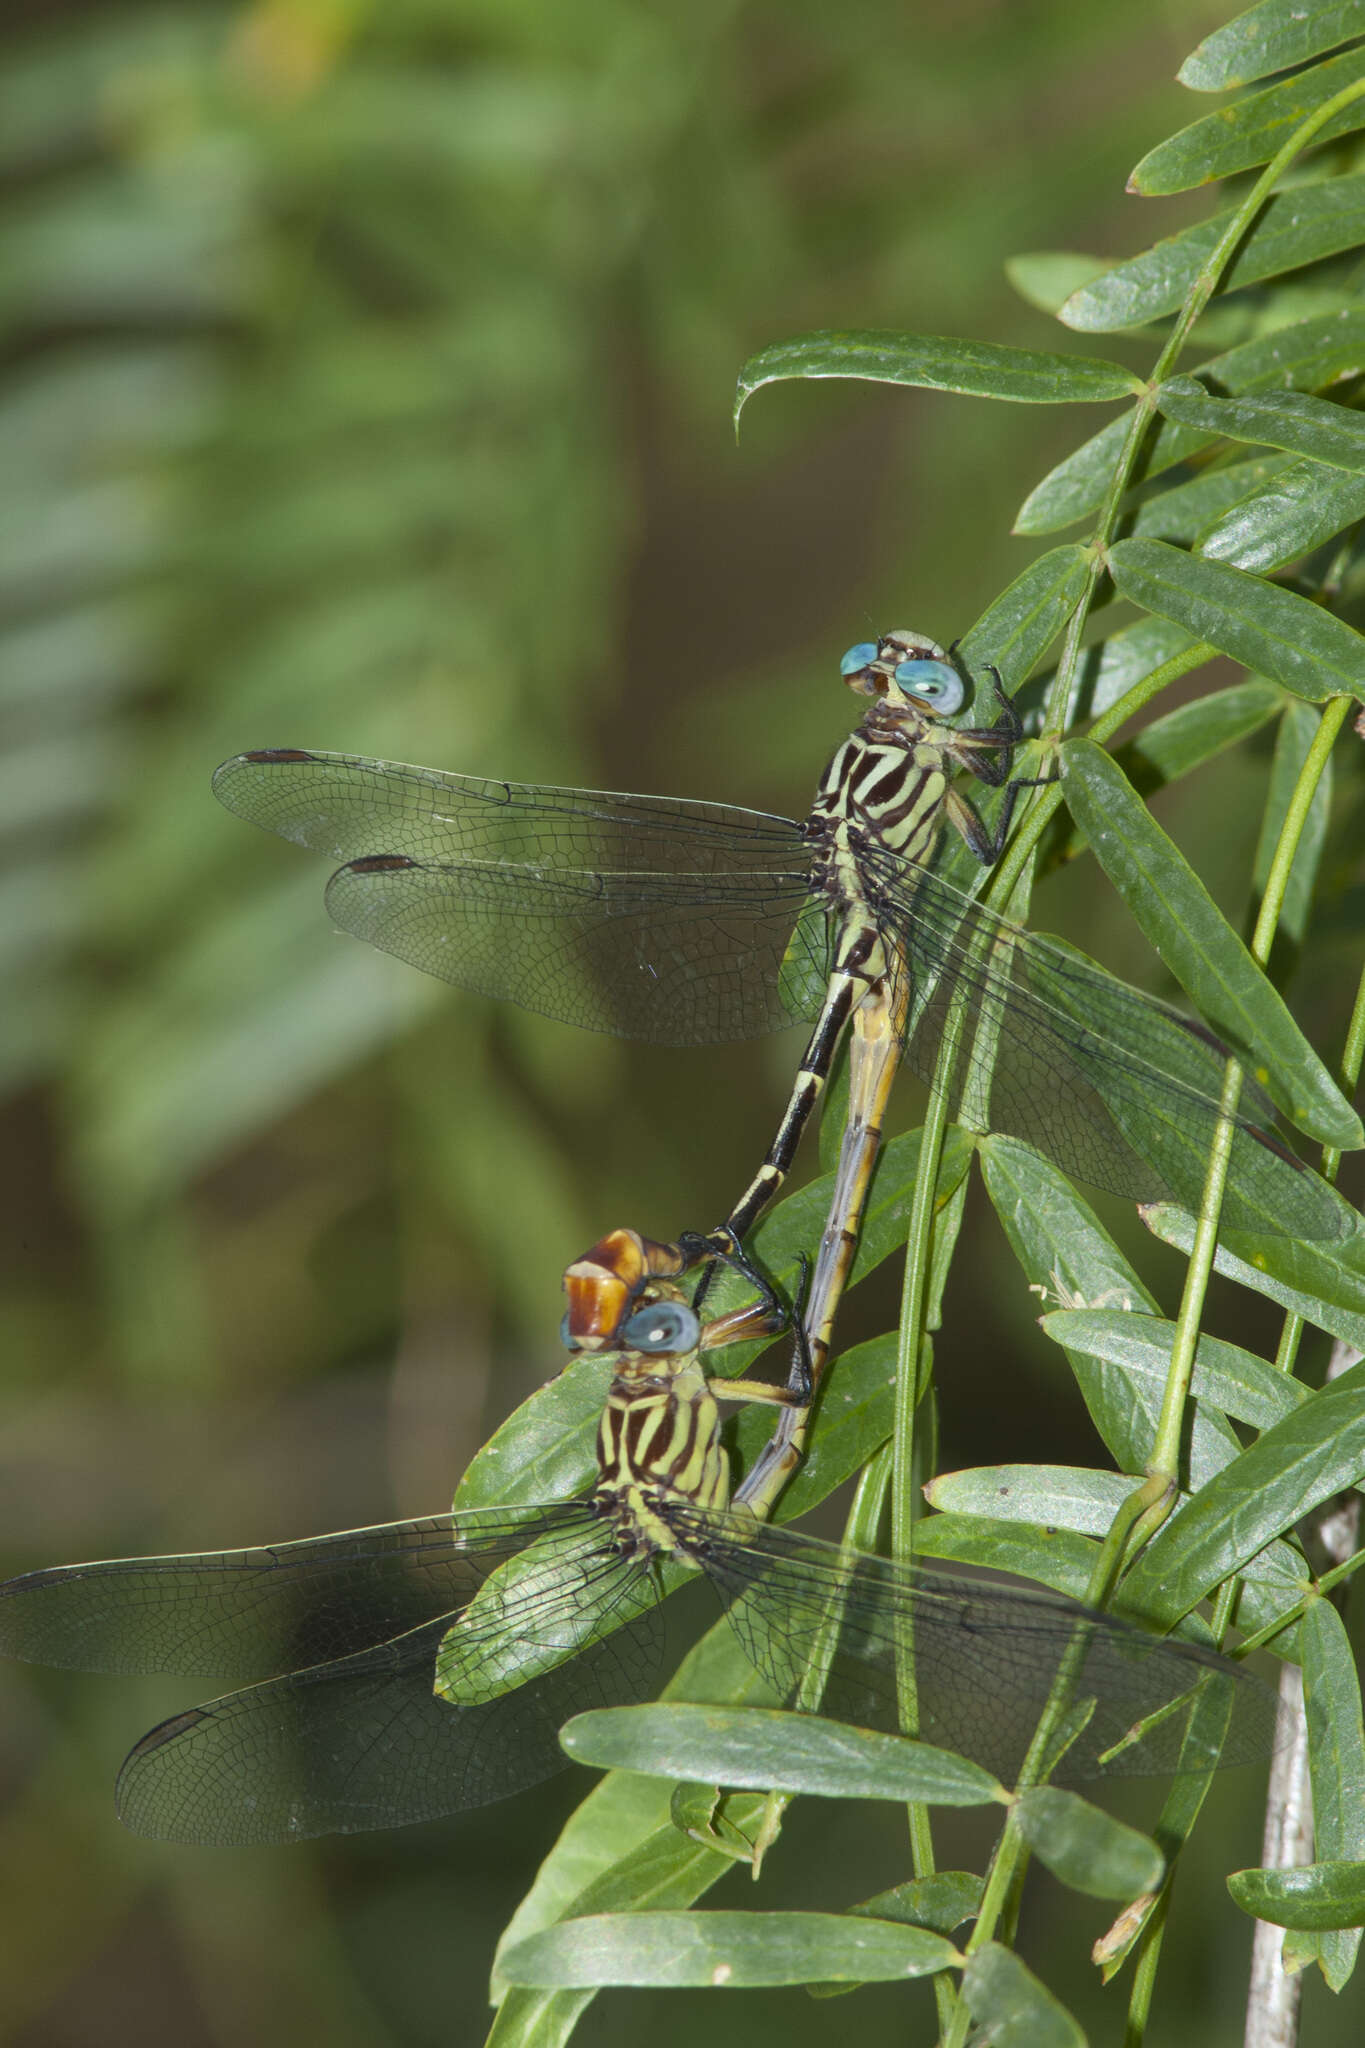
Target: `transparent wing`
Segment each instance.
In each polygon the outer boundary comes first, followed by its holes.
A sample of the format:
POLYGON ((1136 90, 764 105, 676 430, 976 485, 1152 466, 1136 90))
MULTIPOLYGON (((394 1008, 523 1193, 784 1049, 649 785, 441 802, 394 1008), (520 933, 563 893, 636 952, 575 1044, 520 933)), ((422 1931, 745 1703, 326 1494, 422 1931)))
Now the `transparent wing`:
POLYGON ((506 866, 424 865, 390 855, 342 867, 327 886, 326 905, 336 925, 434 976, 577 1026, 655 1043, 696 1046, 761 1035, 816 1012, 818 973, 803 980, 805 1002, 792 1003, 793 980, 779 977, 806 895, 805 876, 613 874, 506 866))
MULTIPOLYGON (((661 1650, 658 1612, 641 1604, 642 1563, 623 1557, 581 1505, 562 1517, 558 1583, 546 1584, 534 1614, 515 1617, 547 1643, 561 1630, 568 1650, 582 1642, 585 1610, 616 1631, 524 1685, 474 1705, 452 1705, 432 1692, 437 1651, 455 1616, 447 1613, 369 1649, 252 1687, 170 1718, 136 1744, 119 1774, 116 1796, 119 1815, 134 1832, 162 1839, 224 1845, 273 1842, 404 1825, 491 1801, 537 1783, 565 1766, 557 1730, 579 1710, 637 1700, 650 1690, 661 1650)), ((489 1656, 506 1660, 505 1646, 489 1639, 489 1656)))
MULTIPOLYGON (((800 826, 786 819, 721 804, 500 782, 344 756, 275 750, 236 757, 216 771, 214 791, 237 814, 344 863, 327 888, 327 906, 337 925, 433 975, 576 1025, 661 1043, 702 1044, 755 1036, 814 1013, 825 954, 808 974, 783 971, 809 879, 800 826)), ((804 954, 825 947, 823 919, 817 931, 806 922, 796 943, 804 954)))
MULTIPOLYGON (((949 1015, 959 999, 966 1018, 959 1057, 949 1085, 969 1125, 1022 1137, 1079 1180, 1137 1200, 1172 1200, 1197 1211, 1218 1115, 1226 1049, 1207 1029, 1115 977, 1064 944, 1023 930, 963 894, 934 872, 910 873, 874 849, 863 860, 883 933, 903 950, 912 981, 914 1025, 906 1049, 907 1064, 932 1084, 949 1015), (970 1062, 978 1037, 995 1057, 988 1095, 970 1062)), ((1233 1227, 1318 1238, 1336 1237, 1350 1227, 1346 1212, 1325 1184, 1275 1135, 1273 1105, 1248 1083, 1237 1120, 1224 1216, 1233 1227)))
POLYGON ((828 1657, 829 1674, 819 1711, 857 1724, 897 1730, 897 1657, 913 1658, 921 1739, 961 1753, 1013 1783, 1062 1662, 1081 1629, 1085 1640, 1070 1698, 1084 1724, 1055 1774, 1058 1782, 1199 1768, 1213 1758, 1184 1751, 1190 1705, 1215 1690, 1227 1709, 1220 1763, 1232 1765, 1265 1757, 1274 1745, 1274 1695, 1247 1670, 1199 1648, 1170 1642, 1041 1591, 978 1581, 865 1555, 846 1554, 831 1545, 742 1517, 681 1509, 674 1520, 680 1538, 717 1587, 747 1655, 781 1693, 790 1697, 813 1662, 828 1657))
POLYGON ((258 1678, 336 1659, 405 1633, 420 1623, 463 1608, 494 1569, 545 1532, 581 1529, 589 1513, 582 1502, 568 1502, 543 1508, 448 1514, 236 1551, 83 1563, 36 1571, 0 1585, 0 1654, 61 1668, 127 1673, 156 1672, 236 1680, 258 1678))
POLYGON ((425 863, 482 861, 608 871, 652 870, 661 873, 783 873, 801 842, 801 826, 790 819, 724 804, 658 796, 523 784, 341 754, 274 748, 243 754, 223 762, 213 777, 213 792, 233 813, 340 863, 373 854, 404 852, 425 863))
POLYGON ((278 1546, 194 1556, 117 1560, 37 1572, 0 1587, 0 1651, 69 1668, 244 1676, 273 1671, 284 1674, 172 1717, 138 1743, 119 1774, 119 1813, 134 1831, 167 1839, 221 1843, 265 1842, 404 1824, 504 1796, 562 1767, 556 1730, 574 1711, 641 1697, 658 1662, 659 1631, 649 1571, 617 1550, 608 1527, 581 1501, 516 1511, 477 1511, 352 1531, 278 1546), (438 1647, 480 1588, 506 1564, 532 1548, 539 1559, 533 1598, 491 1605, 461 1640, 466 1663, 505 1673, 534 1646, 542 1675, 469 1706, 451 1706, 432 1691, 438 1647))

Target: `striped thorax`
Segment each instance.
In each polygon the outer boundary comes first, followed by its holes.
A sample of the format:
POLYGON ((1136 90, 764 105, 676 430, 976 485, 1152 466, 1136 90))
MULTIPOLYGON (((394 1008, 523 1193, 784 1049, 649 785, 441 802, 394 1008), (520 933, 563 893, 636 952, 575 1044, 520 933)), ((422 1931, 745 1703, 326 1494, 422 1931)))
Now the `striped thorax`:
POLYGON ((620 1353, 601 1418, 598 1437, 599 1480, 593 1497, 598 1512, 615 1523, 616 1540, 624 1556, 648 1556, 677 1547, 666 1516, 669 1503, 723 1510, 730 1498, 729 1460, 720 1438, 720 1414, 695 1350, 674 1356, 620 1353))

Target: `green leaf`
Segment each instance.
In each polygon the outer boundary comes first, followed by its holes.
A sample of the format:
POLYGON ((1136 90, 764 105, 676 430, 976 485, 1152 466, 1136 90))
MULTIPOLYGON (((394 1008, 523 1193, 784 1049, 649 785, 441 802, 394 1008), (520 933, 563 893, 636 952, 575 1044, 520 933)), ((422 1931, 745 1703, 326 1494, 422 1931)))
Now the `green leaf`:
POLYGON ((1116 1512, 1139 1482, 1127 1474, 1069 1466, 1004 1464, 940 1473, 924 1485, 923 1494, 932 1507, 944 1514, 973 1519, 986 1518, 1031 1523, 1045 1529, 1057 1526, 1082 1535, 1104 1537, 1116 1512))
MULTIPOLYGON (((1130 175, 1128 189, 1146 196, 1160 196, 1182 191, 1269 161, 1310 114, 1365 73, 1365 50, 1355 49, 1262 91, 1221 108, 1181 130, 1145 155, 1130 175)), ((1336 115, 1314 138, 1313 148, 1365 124, 1365 102, 1356 101, 1336 115)), ((1266 69, 1286 68, 1274 63, 1266 69)))
POLYGON ((1146 616, 1091 647, 1082 658, 1081 676, 1089 691, 1088 706, 1091 716, 1098 716, 1134 686, 1165 665, 1188 655, 1191 669, 1212 658, 1214 652, 1166 619, 1146 616))
POLYGON ((845 378, 894 383, 1017 402, 1042 403, 1114 401, 1141 391, 1141 380, 1122 366, 1098 359, 1029 350, 965 338, 876 331, 819 331, 774 344, 749 357, 740 371, 734 410, 736 426, 747 399, 764 384, 795 378, 845 378))
MULTIPOLYGON (((1319 314, 1241 344, 1203 363, 1200 376, 1231 395, 1278 388, 1321 389, 1337 378, 1365 371, 1365 314, 1356 310, 1319 314)), ((1103 501, 1132 421, 1127 414, 1112 422, 1055 467, 1032 492, 1015 519, 1015 532, 1047 533, 1095 512, 1103 501)), ((1139 473, 1147 481, 1209 446, 1214 436, 1169 421, 1159 421, 1145 441, 1139 473)))
POLYGON ((512 1983, 555 1989, 614 1985, 683 1988, 747 1988, 825 1982, 903 1981, 940 1971, 961 1960, 955 1947, 942 1937, 922 1929, 855 1916, 810 1913, 707 1912, 644 1912, 592 1916, 561 1923, 528 1938, 507 1953, 503 1970, 512 1983))
MULTIPOLYGON (((1253 885, 1258 897, 1264 895, 1282 830, 1302 771, 1319 729, 1319 717, 1312 708, 1293 699, 1287 703, 1279 726, 1253 868, 1253 885)), ((1301 943, 1307 930, 1324 842, 1330 818, 1333 778, 1330 758, 1320 774, 1302 826, 1277 925, 1277 944, 1301 943)), ((1365 489, 1361 508, 1365 512, 1365 489)))
POLYGON ((1121 752, 1121 762, 1136 787, 1167 787, 1259 730, 1286 705, 1284 697, 1275 686, 1260 678, 1248 678, 1244 682, 1209 692, 1150 723, 1121 752))
POLYGON ((1198 552, 1206 558, 1222 561, 1263 576, 1294 562, 1365 517, 1365 481, 1349 472, 1306 460, 1284 466, 1194 537, 1198 552))
POLYGON ((1341 620, 1299 595, 1219 562, 1195 557, 1159 541, 1123 540, 1110 550, 1110 567, 1117 590, 1145 608, 1175 621, 1233 658, 1311 702, 1342 692, 1365 698, 1365 640, 1341 620))
MULTIPOLYGON (((596 1785, 570 1817, 501 1938, 493 1969, 492 1996, 499 1999, 508 1988, 499 1968, 502 1953, 526 1935, 565 1917, 619 1909, 690 1905, 731 1868, 732 1859, 681 1834, 672 1820, 670 1788, 661 1781, 614 1771, 596 1785)), ((722 1617, 693 1648, 664 1690, 664 1698, 712 1702, 771 1701, 771 1690, 742 1651, 730 1622, 722 1617)), ((504 2007, 508 2033, 494 2032, 500 2048, 531 2038, 565 2039, 587 2000, 567 1993, 550 1998, 514 1991, 504 2007), (550 2016, 565 2029, 562 2036, 548 2032, 550 2016)), ((741 1794, 726 1802, 727 1819, 744 1833, 757 1827, 766 1809, 763 1797, 741 1794)))
POLYGON ((1086 2048, 1086 2039, 1079 2025, 1013 1952, 991 1941, 969 1956, 963 1975, 963 1998, 991 2048, 1086 2048))
POLYGON ((597 1710, 577 1716, 561 1731, 561 1742, 568 1755, 582 1763, 752 1790, 772 1790, 834 1798, 862 1798, 950 1805, 976 1805, 1004 1798, 1001 1786, 987 1771, 952 1753, 909 1739, 775 1709, 713 1707, 679 1704, 597 1710))
MULTIPOLYGON (((1295 1022, 1281 998, 1224 917, 1185 858, 1156 823, 1111 758, 1087 739, 1066 742, 1060 756, 1067 803, 1104 869, 1153 945, 1206 1019, 1252 1058, 1254 1077, 1297 1124, 1324 1142, 1349 1147, 1365 1143, 1360 1121, 1295 1022)), ((1161 549, 1183 562, 1191 559, 1154 543, 1126 543, 1161 549)), ((1361 642, 1362 683, 1365 687, 1365 642, 1361 642)))
POLYGON ((1255 5, 1213 32, 1188 56, 1177 75, 1180 83, 1194 91, 1214 92, 1249 83, 1273 72, 1290 69, 1360 33, 1359 8, 1355 0, 1261 0, 1255 5))
MULTIPOLYGON (((1035 1290, 1070 1307, 1137 1308, 1155 1315, 1157 1304, 1100 1225, 1089 1207, 1056 1169, 1016 1141, 988 1137, 979 1147, 985 1183, 1016 1254, 1035 1290)), ((1142 1472, 1150 1455, 1160 1408, 1160 1387, 1105 1360, 1070 1348, 1067 1357, 1095 1426, 1121 1472, 1142 1472)), ((1196 1487, 1240 1451, 1240 1441, 1227 1419, 1197 1403, 1189 1443, 1190 1484, 1196 1487)))
MULTIPOLYGON (((1215 1254, 1215 1271, 1271 1299, 1286 1309, 1365 1351, 1365 1237, 1358 1233, 1339 1242, 1311 1241, 1227 1231, 1215 1254)), ((1167 1205, 1155 1205, 1142 1212, 1148 1228, 1163 1241, 1188 1254, 1193 1240, 1193 1225, 1188 1215, 1167 1205)))
POLYGON ((989 663, 1001 671, 1007 695, 1016 690, 1068 621, 1086 585, 1090 560, 1083 549, 1071 543, 1049 551, 1029 565, 990 605, 961 639, 959 652, 971 673, 982 674, 989 663))
MULTIPOLYGON (((1349 407, 1302 392, 1284 390, 1229 398, 1212 397, 1194 377, 1178 376, 1160 385, 1155 396, 1161 414, 1180 423, 1231 440, 1277 449, 1358 474, 1365 472, 1365 418, 1349 407)), ((1365 123, 1365 101, 1360 116, 1365 123)))
POLYGON ((494 1433, 470 1461, 455 1491, 454 1506, 461 1510, 499 1505, 519 1506, 566 1497, 583 1489, 595 1471, 594 1445, 612 1368, 608 1357, 585 1355, 567 1360, 556 1377, 535 1391, 494 1433))
MULTIPOLYGON (((1064 1467, 995 1466, 941 1475, 923 1489, 940 1515, 923 1521, 924 1548, 960 1561, 1014 1570, 1084 1599, 1094 1559, 1093 1547, 1059 1541, 1059 1532, 1074 1538, 1104 1538, 1116 1512, 1140 1482, 1129 1474, 1064 1467), (1022 1525, 1013 1544, 1006 1539, 1006 1529, 1022 1525)), ((1302 1557, 1285 1542, 1271 1543, 1245 1567, 1241 1619, 1244 1627, 1259 1629, 1296 1607, 1305 1581, 1302 1557)), ((1210 1474, 1238 1454, 1239 1442, 1229 1431, 1226 1438, 1202 1441, 1195 1459, 1210 1474)), ((1196 1410, 1196 1423, 1209 1439, 1209 1419, 1196 1410)), ((1161 1394, 1158 1382, 1150 1404, 1155 1410, 1161 1394)), ((1194 1639, 1210 1640, 1201 1624, 1194 1639)), ((1288 1651, 1287 1637, 1277 1647, 1288 1651)))
POLYGON ((1090 1539, 1058 1526, 1046 1527, 973 1514, 947 1513, 924 1517, 916 1523, 915 1543, 917 1555, 1011 1573, 1043 1585, 1075 1600, 1083 1600, 1095 1566, 1096 1546, 1090 1539))
POLYGON ((1160 1886, 1165 1862, 1155 1842, 1121 1823, 1073 1792, 1046 1785, 1032 1788, 1018 1797, 1014 1810, 1019 1830, 1037 1857, 1066 1886, 1089 1896, 1127 1902, 1160 1886))
POLYGON ((1122 1583, 1121 1603, 1156 1625, 1170 1625, 1320 1502, 1357 1482, 1365 1468, 1365 1365, 1360 1363, 1317 1392, 1225 1466, 1164 1524, 1122 1583))
POLYGON ((1283 1869, 1246 1869, 1231 1873, 1226 1882, 1234 1902, 1249 1915, 1274 1925, 1309 1930, 1358 1928, 1365 1924, 1365 1862, 1323 1862, 1283 1869))
POLYGON ((1287 458, 1277 453, 1240 460, 1201 472, 1186 482, 1162 488, 1141 501, 1127 524, 1124 537, 1153 538, 1191 546, 1197 537, 1288 466, 1287 458))
MULTIPOLYGON (((1316 1853, 1326 1861, 1365 1863, 1365 1746, 1359 1678, 1353 1651, 1340 1614, 1330 1602, 1313 1600, 1300 1627, 1316 1853)), ((1359 1930, 1328 1933, 1314 1946, 1328 1987, 1339 1992, 1353 1972, 1360 1944, 1359 1930)))
MULTIPOLYGON (((1223 272, 1220 290, 1226 293, 1356 247, 1365 237, 1365 175, 1359 174, 1282 190, 1267 201, 1223 272)), ((1108 332, 1140 325, 1178 310, 1223 236, 1236 209, 1229 209, 1158 242, 1140 255, 1117 266, 1070 296, 1057 316, 1069 327, 1083 332, 1108 332)))
POLYGON ((908 1880, 848 1909, 852 1913, 922 1927, 946 1936, 977 1912, 984 1889, 984 1879, 976 1873, 964 1871, 940 1871, 924 1877, 908 1880))
POLYGON ((1052 316, 1072 293, 1110 267, 1110 259, 1068 251, 1025 253, 1005 260, 1004 270, 1009 283, 1025 302, 1052 316))
MULTIPOLYGON (((1310 1391, 1269 1362, 1226 1341, 1201 1334, 1196 1350, 1192 1389, 1196 1398, 1209 1401, 1229 1416, 1260 1429, 1269 1428, 1307 1401, 1310 1391)), ((1040 1320, 1046 1334, 1069 1350, 1079 1350, 1119 1368, 1128 1379, 1147 1379, 1159 1391, 1167 1379, 1176 1325, 1155 1316, 1099 1308, 1052 1312, 1040 1320)))

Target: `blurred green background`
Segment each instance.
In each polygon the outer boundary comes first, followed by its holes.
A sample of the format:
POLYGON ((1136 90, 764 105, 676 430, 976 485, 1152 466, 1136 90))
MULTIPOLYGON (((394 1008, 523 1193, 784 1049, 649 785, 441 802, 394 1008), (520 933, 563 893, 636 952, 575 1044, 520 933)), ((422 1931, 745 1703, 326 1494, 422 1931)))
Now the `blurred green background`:
MULTIPOLYGON (((5 1570, 85 1556, 250 1543, 436 1510, 486 1431, 556 1365, 561 1267, 614 1222, 664 1235, 720 1216, 768 1139, 792 1067, 790 1043, 680 1053, 623 1047, 457 994, 328 930, 321 865, 227 817, 207 790, 215 762, 246 746, 312 745, 491 773, 729 798, 798 814, 852 712, 836 664, 850 641, 904 623, 952 640, 1039 548, 1007 537, 1014 508, 1047 465, 1105 418, 834 384, 779 387, 730 428, 734 373, 753 348, 816 326, 912 327, 1065 348, 1058 329, 1009 293, 1003 260, 1041 245, 1119 255, 1203 212, 1199 195, 1153 208, 1122 196, 1126 171, 1147 146, 1203 109, 1170 82, 1181 57, 1225 11, 1202 0, 1099 10, 1075 0, 751 4, 753 0, 264 0, 251 7, 21 4, 0 36, 0 464, 0 933, 4 1180, 0 1504, 5 1570)), ((122 1751, 185 1687, 0 1671, 0 2039, 38 2044, 478 2043, 492 1941, 580 1788, 572 1780, 454 1824, 289 1851, 196 1853, 132 1841, 115 1824, 109 1790, 122 1751)), ((943 1337, 945 1463, 1096 1454, 1080 1404, 1030 1323, 1037 1309, 982 1211, 943 1337)), ((579 2030, 584 2043, 817 2041, 850 2022, 905 2029, 904 1995, 869 1991, 845 2008, 790 1995, 600 1999, 579 2030)), ((1226 1843, 1203 1866, 1217 1917, 1177 1927, 1156 2011, 1162 2042, 1236 2042, 1250 1924, 1218 1905, 1226 1843)), ((905 1874, 898 1821, 800 1809, 764 1902, 843 1903, 905 1874)), ((1163 810, 1241 915, 1263 765, 1228 759, 1163 810)), ((1025 1946, 1084 2017, 1109 2032, 1083 1953, 1106 1920, 1043 1886, 1025 1946)), ((1088 879, 1065 878, 1038 911, 1152 986, 1157 971, 1088 879)), ((1259 1783, 1221 1790, 1237 1862, 1257 1860, 1259 1783)), ((1361 2005, 1309 1990, 1315 2042, 1358 2040, 1361 2005)), ((851 1306, 847 1335, 885 1324, 892 1280, 851 1306)), ((1227 1333, 1265 1343, 1243 1301, 1227 1333)), ((1143 1264, 1169 1292, 1173 1265, 1149 1248, 1143 1264)))

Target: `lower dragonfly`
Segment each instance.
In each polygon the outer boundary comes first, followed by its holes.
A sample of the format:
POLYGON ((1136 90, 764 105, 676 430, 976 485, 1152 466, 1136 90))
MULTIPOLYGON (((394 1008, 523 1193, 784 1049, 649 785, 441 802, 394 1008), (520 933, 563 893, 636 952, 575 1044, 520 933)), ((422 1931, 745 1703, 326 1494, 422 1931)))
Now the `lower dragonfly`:
POLYGON ((680 1292, 661 1295, 626 1318, 599 1429, 597 1482, 587 1497, 538 1506, 460 1512, 235 1552, 108 1561, 38 1571, 0 1586, 0 1652, 55 1667, 263 1680, 171 1717, 137 1743, 119 1773, 115 1802, 125 1824, 144 1836, 205 1844, 265 1843, 404 1825, 491 1801, 541 1781, 564 1765, 557 1730, 584 1708, 641 1699, 651 1688, 661 1650, 657 1600, 681 1578, 701 1572, 717 1590, 743 1650, 779 1698, 808 1704, 812 1658, 822 1660, 821 1711, 865 1726, 904 1727, 897 1679, 913 1649, 919 1733, 1011 1779, 1064 1661, 1071 1677, 1076 1734, 1057 1775, 1070 1780, 1195 1768, 1183 1746, 1188 1707, 1215 1685, 1228 1709, 1223 1764, 1263 1757, 1273 1744, 1274 1696, 1246 1670, 1208 1650, 1167 1641, 1044 1592, 972 1580, 849 1551, 764 1522, 776 1487, 747 1507, 733 1506, 716 1398, 804 1402, 808 1369, 799 1332, 788 1386, 708 1381, 702 1360, 722 1336, 772 1334, 775 1318, 767 1305, 704 1325, 680 1292))
MULTIPOLYGON (((664 1044, 714 1044, 816 1019, 788 1104, 767 1157, 708 1245, 740 1242, 785 1176, 848 1019, 878 1017, 866 1034, 869 1059, 891 1066, 902 1056, 928 1084, 948 1089, 971 1125, 1021 1136, 1078 1179, 1142 1201, 1173 1199, 1196 1208, 1219 1112, 1226 1049, 1204 1029, 1063 946, 1011 924, 932 867, 947 825, 982 875, 999 855, 1022 781, 1009 778, 1022 727, 994 672, 1001 712, 992 726, 949 725, 965 699, 965 680, 928 636, 903 629, 848 650, 840 672, 870 706, 824 771, 809 817, 799 821, 712 802, 521 784, 336 754, 277 747, 234 756, 215 772, 214 792, 234 813, 341 862, 325 892, 333 922, 431 974, 570 1023, 664 1044), (949 778, 959 768, 1003 793, 991 828, 949 778), (946 1072, 938 1061, 948 1027, 958 1053, 946 1072)), ((1237 1115, 1224 1216, 1234 1225, 1321 1239, 1344 1228, 1332 1191, 1273 1135, 1274 1109, 1250 1088, 1237 1115)))

